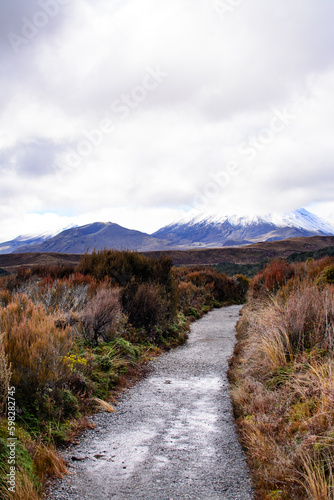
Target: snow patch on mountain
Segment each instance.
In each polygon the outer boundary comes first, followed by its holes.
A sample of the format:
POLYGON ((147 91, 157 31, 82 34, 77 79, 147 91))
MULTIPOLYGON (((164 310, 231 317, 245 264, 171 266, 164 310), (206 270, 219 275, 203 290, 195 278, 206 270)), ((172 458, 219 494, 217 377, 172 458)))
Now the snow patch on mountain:
POLYGON ((28 234, 20 235, 14 239, 9 241, 3 242, 0 243, 0 254, 13 253, 17 251, 21 248, 28 245, 35 245, 40 244, 50 239, 65 230, 77 227, 75 224, 71 224, 66 227, 59 229, 51 233, 49 232, 45 232, 37 234, 28 234))
POLYGON ((328 222, 315 215, 303 208, 292 212, 261 214, 263 215, 253 214, 242 215, 232 214, 228 215, 222 210, 214 212, 210 211, 205 211, 200 213, 196 210, 192 210, 182 219, 169 226, 193 225, 202 224, 212 225, 223 224, 227 222, 232 226, 237 227, 244 227, 252 225, 259 225, 264 223, 271 224, 282 229, 288 227, 301 229, 314 232, 322 232, 329 235, 334 235, 334 226, 328 222))

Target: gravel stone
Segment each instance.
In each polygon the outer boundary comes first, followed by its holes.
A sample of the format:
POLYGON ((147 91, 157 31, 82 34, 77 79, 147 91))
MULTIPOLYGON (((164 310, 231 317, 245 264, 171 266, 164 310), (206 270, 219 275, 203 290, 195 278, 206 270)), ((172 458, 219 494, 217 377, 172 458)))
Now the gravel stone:
POLYGON ((117 413, 99 413, 92 418, 98 428, 86 432, 79 443, 70 447, 64 455, 69 462, 74 457, 85 457, 85 460, 72 461, 71 474, 53 484, 46 498, 53 500, 150 500, 250 500, 254 498, 249 472, 242 449, 237 437, 229 393, 229 386, 226 374, 229 358, 232 354, 235 341, 235 326, 241 306, 230 307, 214 310, 192 325, 188 342, 183 346, 169 352, 151 362, 152 370, 148 376, 126 392, 117 408, 117 413))

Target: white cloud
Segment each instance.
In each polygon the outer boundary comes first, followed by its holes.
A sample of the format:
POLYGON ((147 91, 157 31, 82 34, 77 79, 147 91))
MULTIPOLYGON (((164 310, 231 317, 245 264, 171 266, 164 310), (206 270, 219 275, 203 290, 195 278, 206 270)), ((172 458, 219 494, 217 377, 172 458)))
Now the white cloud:
POLYGON ((63 2, 58 11, 16 54, 8 38, 9 31, 21 33, 23 16, 32 22, 43 2, 14 0, 1 6, 0 62, 3 73, 0 86, 0 173, 0 240, 15 236, 19 232, 39 232, 45 221, 51 225, 109 220, 147 231, 152 231, 183 214, 227 166, 231 160, 239 162, 240 170, 209 202, 229 210, 270 209, 290 210, 305 205, 333 220, 332 195, 334 184, 332 164, 334 56, 332 24, 334 5, 331 0, 297 2, 254 0, 244 2, 220 19, 213 1, 173 0, 164 3, 148 0, 63 2), (132 100, 123 113, 115 112, 115 102, 122 106, 131 94, 139 96, 148 69, 159 67, 164 75, 153 90, 147 91, 142 102, 132 100), (68 153, 80 151, 80 145, 106 118, 115 125, 113 130, 103 134, 89 154, 79 154, 78 161, 68 162, 68 153), (292 111, 294 101, 302 96, 304 101, 286 125, 275 116, 292 111))

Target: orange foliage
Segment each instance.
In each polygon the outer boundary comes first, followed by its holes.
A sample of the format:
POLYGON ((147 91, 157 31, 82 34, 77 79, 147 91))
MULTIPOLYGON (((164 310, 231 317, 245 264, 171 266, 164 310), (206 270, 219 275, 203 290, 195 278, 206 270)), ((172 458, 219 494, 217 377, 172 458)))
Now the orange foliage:
POLYGON ((24 296, 16 296, 8 306, 0 310, 1 332, 4 336, 5 351, 12 368, 12 384, 16 386, 18 395, 26 398, 47 387, 52 387, 55 383, 66 379, 69 369, 63 358, 69 351, 71 347, 71 333, 70 328, 58 329, 51 315, 47 315, 43 305, 36 306, 24 296))

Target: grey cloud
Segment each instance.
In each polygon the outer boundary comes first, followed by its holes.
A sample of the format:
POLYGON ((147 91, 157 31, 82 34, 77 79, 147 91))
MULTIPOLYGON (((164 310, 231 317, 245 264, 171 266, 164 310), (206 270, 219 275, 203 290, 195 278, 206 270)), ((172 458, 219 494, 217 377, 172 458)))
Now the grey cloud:
POLYGON ((259 135, 269 125, 275 109, 284 110, 298 94, 306 96, 307 111, 276 135, 250 166, 246 155, 238 157, 247 167, 242 175, 234 178, 219 203, 230 197, 247 204, 253 197, 267 205, 276 197, 282 203, 293 200, 292 185, 296 201, 327 198, 333 179, 329 170, 332 159, 333 76, 329 73, 334 66, 333 1, 252 0, 243 2, 221 20, 215 11, 213 0, 170 0, 164 3, 153 0, 71 0, 16 56, 8 43, 8 31, 21 32, 23 16, 30 20, 40 9, 40 0, 5 0, 0 7, 0 60, 2 76, 0 86, 0 126, 3 131, 3 149, 0 155, 2 186, 7 186, 13 202, 21 203, 23 193, 10 190, 13 174, 30 186, 37 206, 46 206, 49 198, 55 208, 68 205, 83 211, 113 204, 118 207, 175 208, 191 205, 197 191, 203 189, 210 173, 222 171, 241 143, 259 135), (112 112, 111 105, 141 83, 148 67, 159 65, 169 76, 123 119, 112 112), (85 131, 96 130, 104 118, 115 119, 115 129, 92 148, 92 153, 82 157, 78 169, 58 169, 57 161, 65 161, 69 148, 77 149, 85 131))
POLYGON ((42 177, 54 174, 57 167, 55 160, 57 154, 63 150, 63 146, 59 146, 50 140, 39 138, 29 142, 24 142, 16 144, 14 147, 5 149, 0 152, 0 171, 5 172, 11 171, 16 173, 18 176, 30 178, 42 177))
POLYGON ((1 5, 1 15, 0 20, 1 38, 2 42, 8 43, 6 36, 9 31, 20 33, 22 25, 22 17, 26 17, 31 18, 36 11, 40 10, 40 6, 37 0, 29 0, 28 2, 25 0, 14 0, 8 1, 4 0, 1 5))
POLYGON ((27 1, 23 0, 4 0, 1 5, 0 30, 0 49, 3 55, 7 52, 9 56, 25 53, 23 49, 36 43, 38 39, 55 33, 57 29, 64 21, 65 8, 72 0, 31 0, 27 1))

